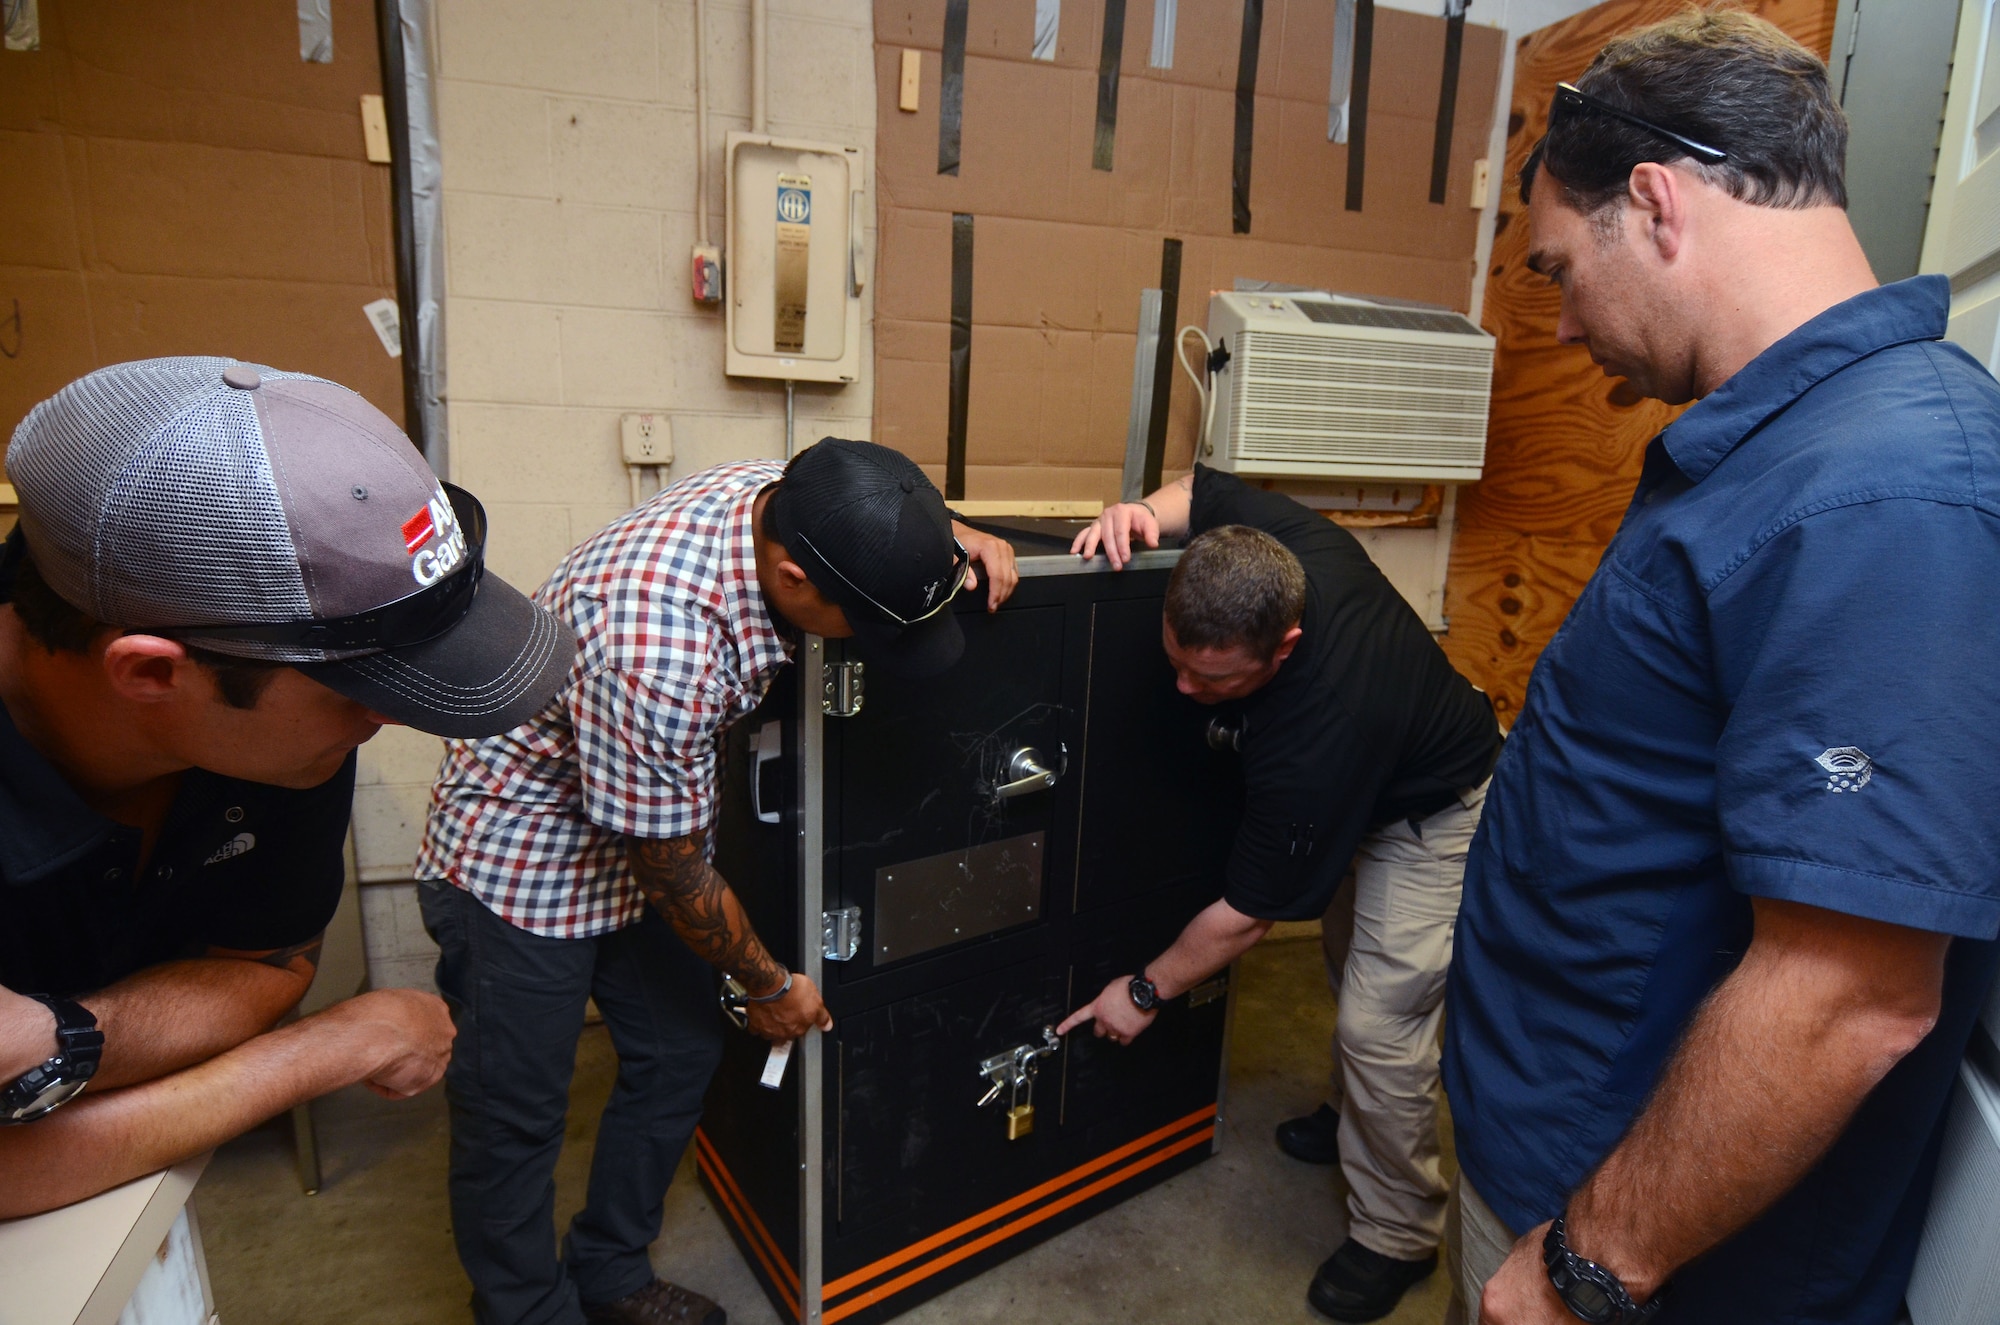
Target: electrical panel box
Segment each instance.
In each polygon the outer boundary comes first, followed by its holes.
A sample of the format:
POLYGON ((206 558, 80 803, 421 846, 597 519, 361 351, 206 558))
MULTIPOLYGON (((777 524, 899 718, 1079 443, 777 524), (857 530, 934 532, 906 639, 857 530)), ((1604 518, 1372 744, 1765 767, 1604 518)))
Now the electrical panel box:
POLYGON ((1166 1003, 1145 1036, 1123 1048, 1081 1029, 1061 1040, 1052 1028, 1116 976, 1138 970, 1219 894, 1243 796, 1236 754, 1210 743, 1212 711, 1180 695, 1160 642, 1161 601, 1178 551, 1141 551, 1124 572, 1068 555, 1076 521, 1007 521, 1022 580, 999 612, 971 593, 952 604, 967 637, 964 658, 948 673, 918 685, 862 664, 842 640, 805 639, 756 712, 731 728, 722 745, 714 858, 776 958, 820 985, 836 1027, 801 1040, 777 1089, 762 1085, 769 1045, 731 1031, 695 1143, 699 1174, 782 1320, 874 1325, 1207 1158, 1216 1148, 1231 982, 1227 971, 1166 1003))
POLYGON ((1213 416, 1207 439, 1214 466, 1246 476, 1471 482, 1482 475, 1495 339, 1456 311, 1318 292, 1272 293, 1218 292, 1211 297, 1207 332, 1214 346, 1228 355, 1212 380, 1213 416))
POLYGON ((725 372, 732 376, 844 383, 859 377, 861 329, 860 295, 866 278, 863 154, 860 148, 737 132, 726 135, 728 251, 725 372))

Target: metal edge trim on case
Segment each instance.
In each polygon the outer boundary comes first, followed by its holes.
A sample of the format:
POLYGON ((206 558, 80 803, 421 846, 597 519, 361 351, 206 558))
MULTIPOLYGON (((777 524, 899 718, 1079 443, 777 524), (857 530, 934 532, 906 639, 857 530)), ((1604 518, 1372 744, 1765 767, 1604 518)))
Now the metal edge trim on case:
POLYGON ((1104 1154, 836 1280, 824 1287, 827 1298, 841 1295, 1036 1202, 1156 1145, 1160 1147, 1106 1176, 1037 1207, 1009 1223, 951 1249, 886 1282, 865 1290, 824 1312, 825 1325, 829 1325, 888 1298, 954 1264, 1026 1230, 1213 1137, 1216 1106, 1210 1105, 1104 1154))
MULTIPOLYGON (((824 992, 824 969, 819 930, 824 902, 824 714, 812 698, 820 692, 821 674, 803 677, 799 743, 800 797, 800 961, 806 975, 824 992)), ((800 1128, 801 1278, 799 1319, 806 1325, 819 1325, 822 1305, 824 1210, 823 1206, 824 1036, 816 1030, 805 1035, 800 1075, 800 1128)), ((808 635, 806 655, 815 673, 823 673, 827 655, 823 639, 808 635)))
MULTIPOLYGON (((1075 574, 1114 574, 1108 562, 1100 555, 1085 559, 1067 553, 1019 557, 1015 566, 1021 578, 1075 574)), ((1125 568, 1135 571, 1171 568, 1180 559, 1181 551, 1175 547, 1136 552, 1125 568)))

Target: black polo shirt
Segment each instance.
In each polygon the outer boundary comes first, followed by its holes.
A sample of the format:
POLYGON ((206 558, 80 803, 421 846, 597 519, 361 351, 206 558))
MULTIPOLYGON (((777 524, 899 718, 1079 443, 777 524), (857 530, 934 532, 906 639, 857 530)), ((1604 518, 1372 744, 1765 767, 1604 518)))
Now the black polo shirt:
POLYGON ((162 961, 199 955, 210 946, 252 951, 279 949, 310 940, 325 929, 338 903, 344 879, 343 845, 357 765, 353 755, 330 780, 310 790, 293 790, 222 777, 196 768, 186 771, 142 878, 134 876, 142 833, 103 817, 82 802, 59 772, 20 735, 4 705, 0 705, 0 984, 17 992, 73 995, 95 990, 162 961))
POLYGON ((1245 915, 1268 920, 1315 919, 1326 909, 1362 838, 1374 827, 1438 812, 1490 774, 1502 741, 1488 700, 1453 668, 1425 625, 1348 531, 1284 495, 1250 487, 1230 474, 1196 466, 1189 536, 1223 525, 1246 525, 1269 533, 1299 558, 1308 584, 1299 643, 1271 682, 1247 698, 1219 706, 1222 721, 1238 727, 1247 798, 1227 872, 1225 900, 1245 915))

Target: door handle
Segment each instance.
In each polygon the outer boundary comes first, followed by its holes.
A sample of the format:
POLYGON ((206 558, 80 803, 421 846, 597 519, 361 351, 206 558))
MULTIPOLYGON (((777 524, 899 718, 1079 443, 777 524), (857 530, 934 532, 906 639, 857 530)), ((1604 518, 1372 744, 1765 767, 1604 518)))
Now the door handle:
POLYGON ((1052 769, 1043 764, 1040 751, 1031 746, 1017 749, 1009 758, 1005 771, 1006 781, 994 786, 991 795, 994 800, 1004 800, 1052 788, 1060 780, 1062 768, 1052 769))
POLYGON ((763 776, 766 765, 782 755, 782 722, 773 721, 760 725, 753 737, 753 762, 751 772, 752 807, 757 821, 768 824, 781 823, 781 811, 775 807, 766 810, 763 793, 763 776))

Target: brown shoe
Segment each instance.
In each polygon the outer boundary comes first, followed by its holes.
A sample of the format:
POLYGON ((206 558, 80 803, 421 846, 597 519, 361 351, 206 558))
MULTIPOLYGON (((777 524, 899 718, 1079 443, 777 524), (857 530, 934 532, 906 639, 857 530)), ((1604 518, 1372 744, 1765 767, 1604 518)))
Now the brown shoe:
POLYGON ((585 1317, 594 1325, 726 1325, 726 1312, 715 1301, 656 1277, 649 1285, 621 1299, 596 1307, 585 1307, 585 1317))

